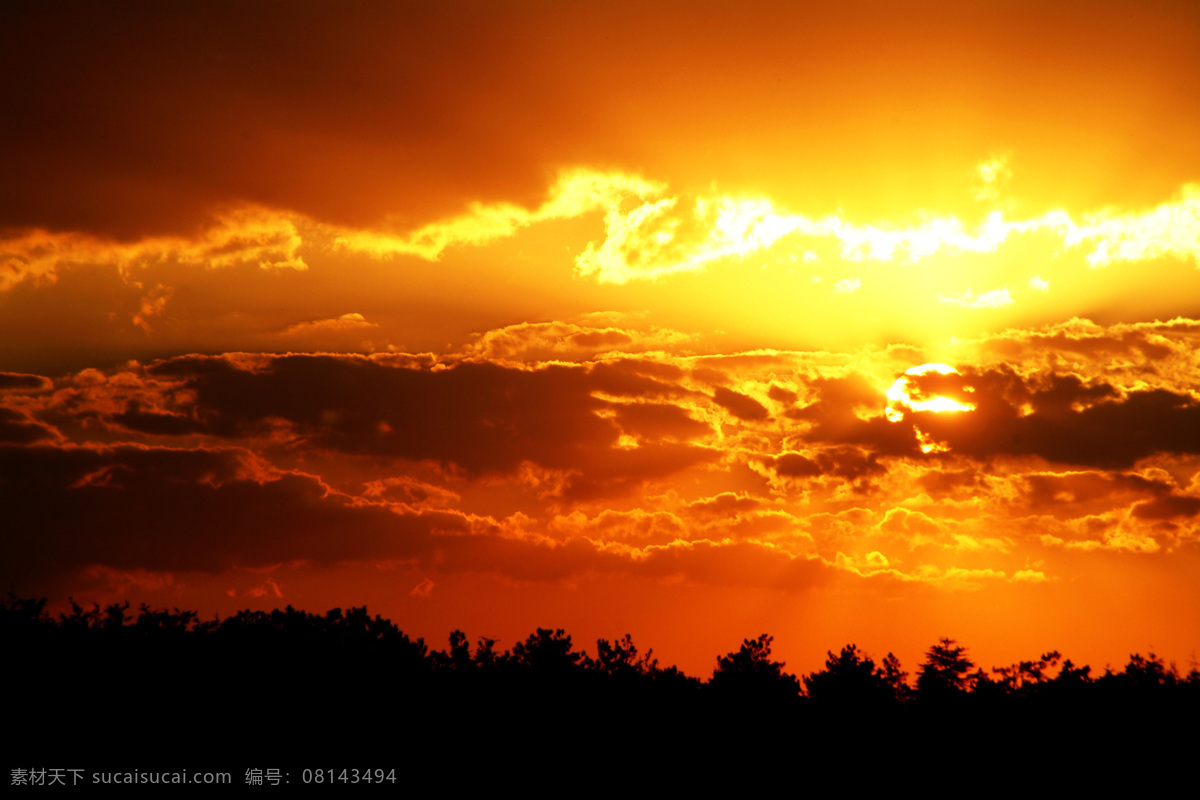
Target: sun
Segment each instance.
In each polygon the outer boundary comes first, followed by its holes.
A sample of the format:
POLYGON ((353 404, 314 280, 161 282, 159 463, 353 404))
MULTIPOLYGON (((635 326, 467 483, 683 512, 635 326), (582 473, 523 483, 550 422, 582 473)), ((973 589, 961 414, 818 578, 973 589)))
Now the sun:
MULTIPOLYGON (((940 363, 928 363, 907 369, 902 377, 897 379, 887 391, 888 404, 885 410, 886 418, 893 422, 900 422, 910 412, 958 413, 972 411, 977 407, 973 404, 961 402, 949 397, 938 395, 929 396, 920 391, 911 378, 930 374, 949 375, 958 375, 957 370, 948 365, 940 363)), ((933 440, 927 433, 917 428, 916 433, 922 453, 944 452, 948 449, 947 445, 933 440)), ((964 387, 964 391, 973 391, 973 387, 964 387)))

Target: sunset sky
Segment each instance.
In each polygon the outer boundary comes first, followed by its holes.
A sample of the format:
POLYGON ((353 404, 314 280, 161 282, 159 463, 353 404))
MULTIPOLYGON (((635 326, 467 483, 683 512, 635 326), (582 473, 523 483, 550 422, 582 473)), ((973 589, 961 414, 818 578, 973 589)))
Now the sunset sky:
POLYGON ((197 609, 206 617, 244 608, 366 606, 438 648, 454 628, 510 646, 538 627, 565 628, 583 648, 630 632, 638 646, 702 678, 744 638, 773 633, 775 656, 802 673, 849 641, 878 658, 893 650, 910 671, 939 636, 956 637, 985 669, 1056 650, 1099 671, 1151 650, 1187 668, 1200 652, 1200 6, 1194 2, 604 2, 243 2, 49 3, 15 0, 0 7, 0 575, 17 596, 197 609))

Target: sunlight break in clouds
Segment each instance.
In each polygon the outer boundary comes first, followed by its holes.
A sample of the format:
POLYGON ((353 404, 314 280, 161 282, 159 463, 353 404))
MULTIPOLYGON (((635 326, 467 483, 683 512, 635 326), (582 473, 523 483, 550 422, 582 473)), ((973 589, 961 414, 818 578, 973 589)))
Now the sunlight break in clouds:
MULTIPOLYGON (((915 263, 939 253, 994 253, 1013 235, 1048 233, 1058 238, 1065 250, 1091 244, 1086 260, 1095 268, 1109 263, 1171 256, 1200 263, 1200 187, 1188 183, 1177 198, 1146 212, 1120 213, 1110 210, 1086 215, 1079 224, 1065 211, 1053 211, 1029 220, 1007 221, 999 210, 992 212, 971 231, 956 216, 924 216, 908 226, 861 225, 835 215, 818 219, 779 211, 767 198, 699 198, 688 204, 676 196, 652 201, 623 213, 611 206, 606 216, 606 238, 600 246, 592 244, 575 260, 579 273, 607 283, 623 283, 637 279, 654 279, 676 273, 695 272, 720 259, 745 256, 768 248, 790 235, 835 240, 843 260, 915 263)), ((965 300, 972 307, 993 307, 1012 301, 1000 290, 965 300)))
POLYGON ((397 235, 376 231, 346 231, 337 236, 336 243, 348 249, 365 252, 378 257, 412 255, 435 261, 447 247, 458 245, 482 245, 496 239, 512 236, 519 230, 542 221, 573 218, 597 209, 605 209, 612 216, 624 199, 659 193, 665 188, 663 184, 646 180, 631 174, 576 169, 561 172, 549 191, 547 200, 538 208, 532 211, 513 204, 473 204, 467 213, 449 220, 429 224, 409 233, 397 235))

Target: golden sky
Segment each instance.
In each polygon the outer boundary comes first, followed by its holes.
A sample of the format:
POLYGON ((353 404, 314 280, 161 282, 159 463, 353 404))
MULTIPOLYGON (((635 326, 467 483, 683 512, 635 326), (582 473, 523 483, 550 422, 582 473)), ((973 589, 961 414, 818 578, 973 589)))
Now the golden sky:
POLYGON ((365 605, 439 646, 454 627, 510 645, 537 627, 564 627, 583 644, 628 633, 666 662, 703 676, 743 638, 767 631, 791 670, 811 670, 849 641, 877 656, 892 649, 909 668, 940 635, 959 638, 985 668, 1055 650, 1098 669, 1151 649, 1186 666, 1200 647, 1200 13, 1195 3, 583 3, 9 3, 0 10, 0 499, 4 512, 3 581, 19 595, 138 602, 224 613, 244 607, 365 605))

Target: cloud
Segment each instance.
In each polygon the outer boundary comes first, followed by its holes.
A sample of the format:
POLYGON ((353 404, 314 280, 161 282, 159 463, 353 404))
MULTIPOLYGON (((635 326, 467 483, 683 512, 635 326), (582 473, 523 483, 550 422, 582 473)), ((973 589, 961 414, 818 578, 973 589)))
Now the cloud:
MULTIPOLYGON (((219 269, 247 263, 266 270, 306 270, 307 265, 298 253, 302 240, 295 215, 255 206, 242 206, 218 214, 208 227, 196 236, 149 237, 126 243, 83 233, 53 233, 39 229, 31 229, 0 240, 0 291, 7 290, 22 282, 53 283, 64 266, 81 264, 114 266, 127 282, 133 282, 139 270, 168 261, 219 269)), ((153 314, 156 301, 166 302, 166 296, 161 294, 144 301, 152 305, 141 312, 145 317, 153 314)))
POLYGON ((304 336, 327 332, 355 332, 373 328, 379 328, 377 324, 368 322, 360 313, 345 313, 336 318, 325 319, 299 323, 289 326, 283 333, 288 336, 304 336))
POLYGON ((1031 374, 1043 369, 1046 354, 1052 354, 1061 371, 1085 375, 1095 373, 1101 366, 1106 380, 1125 388, 1160 388, 1176 391, 1183 389, 1193 380, 1192 354, 1200 342, 1200 323, 1184 318, 1162 321, 1114 324, 1102 326, 1085 319, 1074 319, 1035 329, 1011 329, 971 343, 964 343, 964 355, 973 360, 982 359, 983 363, 1018 365, 1022 371, 1031 374))
POLYGON ((12 527, 3 544, 9 580, 17 579, 17 572, 34 575, 98 563, 120 569, 221 571, 236 565, 261 566, 297 559, 334 560, 405 553, 405 523, 384 508, 359 513, 355 504, 329 495, 328 489, 312 476, 269 472, 247 451, 236 449, 176 449, 121 446, 106 448, 34 447, 0 448, 1 489, 12 527), (350 533, 334 538, 329 532, 339 529, 350 533))
POLYGON ((591 517, 579 511, 554 517, 547 526, 550 535, 564 539, 583 537, 596 543, 617 542, 627 543, 640 548, 654 544, 665 545, 680 539, 690 538, 690 533, 684 520, 671 512, 636 509, 628 511, 617 511, 609 509, 591 517))
POLYGON ((879 462, 877 454, 852 447, 843 446, 819 450, 806 455, 796 452, 787 452, 768 460, 780 477, 807 478, 829 476, 851 481, 886 472, 886 467, 879 462))
POLYGON ((1008 164, 1009 158, 1008 154, 994 155, 976 165, 976 187, 974 191, 974 197, 978 200, 988 201, 993 203, 999 199, 1001 191, 1012 176, 1012 171, 1008 164))
POLYGON ((1131 473, 1107 473, 1088 471, 1060 473, 1032 473, 1025 476, 1024 480, 1028 487, 1028 503, 1031 510, 1037 513, 1047 513, 1066 518, 1074 518, 1105 513, 1116 508, 1126 509, 1133 500, 1166 495, 1172 490, 1170 484, 1131 473))
POLYGON ((631 174, 579 168, 560 172, 543 203, 533 211, 508 203, 488 205, 473 202, 467 214, 431 223, 409 233, 395 234, 369 230, 341 232, 334 240, 338 246, 380 257, 410 255, 435 261, 447 247, 459 245, 479 246, 500 238, 510 237, 521 229, 540 222, 577 217, 596 210, 606 210, 611 216, 627 198, 638 198, 662 191, 663 185, 631 174))
MULTIPOLYGON (((395 354, 371 356, 236 354, 182 357, 108 372, 89 370, 56 380, 36 393, 7 393, 3 417, 20 446, 0 448, 0 493, 20 530, 4 557, 30 567, 28 581, 96 569, 164 574, 274 568, 277 564, 405 563, 440 585, 438 574, 483 572, 521 581, 572 581, 583 575, 621 575, 722 586, 766 585, 797 592, 839 578, 885 587, 921 584, 947 591, 973 591, 995 581, 1022 582, 1073 574, 1074 561, 1029 567, 1048 548, 1059 553, 1171 552, 1187 541, 1196 516, 1193 493, 1172 474, 1190 475, 1199 444, 1187 442, 1195 403, 1182 392, 1129 388, 1027 365, 907 373, 913 396, 970 397, 975 410, 954 415, 912 410, 896 423, 885 418, 890 359, 856 361, 776 351, 686 358, 654 352, 575 363, 524 363, 395 354), (763 414, 759 391, 782 407, 771 425, 739 425, 730 418, 763 414), (917 431, 947 445, 944 453, 921 453, 917 431), (305 472, 271 463, 305 464, 305 472)), ((1084 326, 1062 346, 1094 345, 1140 347, 1142 340, 1084 326)))
POLYGON ((450 507, 455 505, 462 499, 460 495, 439 486, 433 485, 409 476, 400 476, 370 481, 364 485, 363 496, 374 500, 399 503, 413 507, 450 507))
POLYGON ((723 492, 714 496, 695 501, 688 505, 689 510, 703 517, 717 518, 736 514, 756 511, 763 506, 764 501, 756 497, 729 492, 723 492))
POLYGON ((1181 188, 1177 199, 1163 203, 1149 211, 1129 213, 1103 212, 1086 215, 1084 224, 1067 235, 1068 242, 1081 241, 1094 242, 1094 247, 1086 258, 1092 267, 1102 267, 1118 261, 1136 261, 1168 257, 1190 260, 1200 265, 1200 185, 1188 184, 1181 188))
MULTIPOLYGON (((907 225, 863 225, 834 215, 819 219, 781 211, 767 198, 701 197, 690 199, 674 195, 647 202, 624 213, 609 210, 606 220, 606 238, 599 246, 592 244, 576 260, 578 273, 609 283, 661 278, 670 274, 696 272, 721 259, 740 258, 771 248, 786 237, 796 237, 801 250, 823 239, 838 244, 843 261, 917 263, 939 254, 995 253, 1010 240, 1044 234, 1058 239, 1062 248, 1091 247, 1085 258, 1093 266, 1171 256, 1200 263, 1200 185, 1185 184, 1176 198, 1148 211, 1123 213, 1110 210, 1085 215, 1078 223, 1064 211, 1054 211, 1037 218, 1009 221, 997 210, 971 230, 956 216, 925 216, 907 225)), ((942 295, 941 301, 971 308, 999 307, 1013 302, 1007 287, 976 294, 968 290, 957 296, 942 295)), ((846 294, 862 286, 859 277, 840 280, 834 290, 846 294)), ((1042 291, 1046 282, 1039 277, 1031 285, 1042 291)))
POLYGON ((669 350, 692 340, 693 336, 673 330, 653 327, 648 330, 584 325, 569 321, 519 323, 487 331, 477 336, 465 350, 465 355, 495 360, 536 361, 563 360, 587 360, 608 352, 632 353, 653 350, 669 350))

